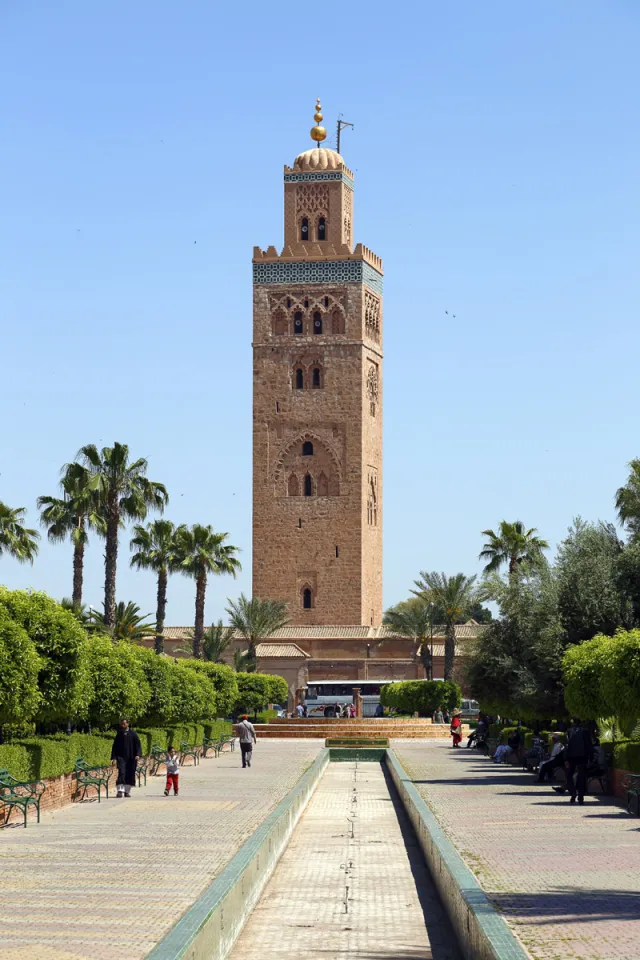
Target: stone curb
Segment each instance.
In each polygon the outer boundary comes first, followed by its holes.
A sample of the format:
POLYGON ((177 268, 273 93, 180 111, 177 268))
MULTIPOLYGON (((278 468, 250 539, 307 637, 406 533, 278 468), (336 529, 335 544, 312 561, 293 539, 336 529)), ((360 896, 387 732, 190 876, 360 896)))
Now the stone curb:
POLYGON ((416 834, 432 877, 453 927, 466 960, 530 960, 530 955, 520 943, 504 919, 496 910, 424 801, 393 750, 389 748, 386 752, 386 764, 416 834))
POLYGON ((165 936, 147 955, 148 960, 223 960, 228 955, 279 860, 297 823, 317 785, 329 761, 329 750, 324 748, 298 782, 253 833, 227 865, 165 936))

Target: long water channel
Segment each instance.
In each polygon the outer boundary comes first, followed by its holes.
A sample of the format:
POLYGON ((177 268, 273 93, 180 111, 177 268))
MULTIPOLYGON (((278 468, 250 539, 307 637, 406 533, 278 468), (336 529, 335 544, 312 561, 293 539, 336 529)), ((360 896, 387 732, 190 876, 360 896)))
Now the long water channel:
POLYGON ((229 956, 231 960, 266 960, 302 958, 336 960, 460 960, 461 954, 407 816, 382 765, 374 762, 330 762, 274 873, 229 956))

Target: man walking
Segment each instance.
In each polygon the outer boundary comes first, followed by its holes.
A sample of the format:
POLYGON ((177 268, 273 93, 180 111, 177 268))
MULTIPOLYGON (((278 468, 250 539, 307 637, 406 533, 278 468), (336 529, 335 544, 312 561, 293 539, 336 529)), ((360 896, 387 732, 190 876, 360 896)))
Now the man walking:
POLYGON ((142 752, 140 740, 136 732, 130 728, 128 719, 122 719, 119 729, 114 739, 111 756, 112 763, 117 764, 117 798, 130 797, 132 788, 135 784, 135 779, 137 763, 142 756, 142 752))
POLYGON ((251 763, 253 746, 257 741, 254 725, 249 721, 248 716, 245 714, 241 716, 240 722, 237 726, 237 729, 242 757, 242 768, 251 767, 251 763))
POLYGON ((574 730, 564 751, 565 768, 567 779, 567 784, 570 794, 570 803, 575 803, 577 794, 578 803, 583 805, 586 788, 586 769, 593 753, 593 745, 590 731, 578 720, 574 720, 574 730))

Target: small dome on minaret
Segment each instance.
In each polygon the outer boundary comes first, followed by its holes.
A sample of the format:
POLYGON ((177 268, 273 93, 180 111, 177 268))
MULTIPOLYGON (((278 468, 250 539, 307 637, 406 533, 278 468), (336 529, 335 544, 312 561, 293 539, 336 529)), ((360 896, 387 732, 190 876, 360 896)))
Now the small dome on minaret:
POLYGON ((316 124, 310 131, 310 137, 319 145, 298 155, 295 159, 293 169, 297 171, 338 170, 345 166, 343 159, 336 151, 319 146, 325 140, 327 135, 325 127, 319 125, 323 118, 321 103, 318 97, 316 104, 316 111, 314 117, 316 124))

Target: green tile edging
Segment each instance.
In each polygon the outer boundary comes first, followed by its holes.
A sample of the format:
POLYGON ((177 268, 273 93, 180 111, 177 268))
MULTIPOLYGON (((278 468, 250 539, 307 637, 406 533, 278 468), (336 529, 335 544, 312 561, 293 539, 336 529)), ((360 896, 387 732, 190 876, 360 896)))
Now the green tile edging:
POLYGON ((243 845, 227 865, 165 936, 147 955, 148 960, 222 960, 227 956, 273 872, 299 819, 316 787, 329 761, 329 749, 323 748, 309 769, 243 845))
POLYGON ((385 753, 385 748, 342 748, 330 747, 329 749, 331 762, 351 762, 355 761, 366 762, 383 762, 385 753))
POLYGON ((387 767, 414 829, 440 897, 454 929, 464 956, 468 960, 530 960, 530 956, 488 898, 412 782, 393 750, 388 749, 385 758, 387 767))

